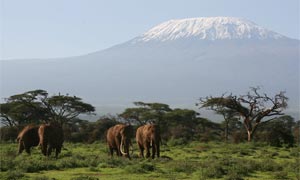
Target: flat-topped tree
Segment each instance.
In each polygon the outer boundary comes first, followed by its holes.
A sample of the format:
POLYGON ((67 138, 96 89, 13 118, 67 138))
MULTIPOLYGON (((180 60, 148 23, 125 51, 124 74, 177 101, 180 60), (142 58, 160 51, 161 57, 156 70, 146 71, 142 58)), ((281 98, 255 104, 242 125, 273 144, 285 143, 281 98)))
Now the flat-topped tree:
POLYGON ((133 104, 138 107, 131 108, 127 108, 124 112, 120 114, 120 117, 124 118, 128 123, 138 124, 139 125, 143 125, 149 123, 157 123, 159 124, 162 119, 163 115, 164 114, 172 110, 169 106, 170 105, 159 103, 152 103, 138 102, 134 102, 133 104))
POLYGON ((95 111, 95 108, 91 105, 87 103, 83 102, 81 98, 75 96, 65 95, 57 95, 49 96, 47 91, 43 90, 35 90, 11 96, 6 99, 6 103, 0 104, 1 110, 0 116, 2 123, 11 126, 22 125, 30 123, 34 123, 38 124, 41 121, 49 122, 47 121, 55 121, 61 124, 68 122, 76 117, 81 114, 89 114, 95 111))
POLYGON ((5 99, 5 103, 0 104, 0 115, 1 123, 8 126, 15 126, 24 125, 32 123, 40 123, 40 120, 46 120, 50 117, 46 107, 43 103, 44 100, 48 98, 48 94, 46 91, 42 90, 33 90, 35 91, 30 91, 20 94, 13 95, 5 99))
POLYGON ((287 106, 287 102, 288 98, 285 96, 285 92, 282 91, 272 97, 269 96, 265 93, 259 93, 260 87, 252 87, 249 92, 245 95, 235 96, 231 94, 227 96, 223 95, 219 97, 215 97, 209 96, 211 97, 200 98, 200 104, 202 108, 206 108, 217 112, 220 110, 225 111, 232 111, 238 114, 242 118, 244 126, 246 129, 248 136, 248 141, 251 141, 254 133, 259 125, 270 121, 275 118, 266 118, 268 117, 282 115, 284 114, 283 111, 287 106))

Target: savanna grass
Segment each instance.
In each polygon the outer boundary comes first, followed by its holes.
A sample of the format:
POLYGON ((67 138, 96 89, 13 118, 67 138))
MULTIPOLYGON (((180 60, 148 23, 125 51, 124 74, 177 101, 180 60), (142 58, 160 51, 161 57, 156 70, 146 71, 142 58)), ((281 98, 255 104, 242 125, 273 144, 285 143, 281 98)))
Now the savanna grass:
POLYGON ((300 179, 299 174, 299 156, 298 147, 290 148, 273 148, 267 145, 251 143, 240 144, 220 143, 211 142, 207 143, 192 142, 187 144, 177 142, 173 145, 169 143, 161 147, 161 158, 151 159, 146 159, 138 158, 138 152, 134 152, 131 160, 124 157, 110 157, 106 145, 102 143, 97 142, 93 144, 77 144, 65 143, 62 152, 56 160, 54 156, 48 157, 42 156, 39 149, 34 148, 31 155, 23 154, 16 156, 17 148, 17 144, 1 144, 1 170, 0 179, 60 179, 65 180, 76 179, 137 179, 141 180, 146 179, 230 179, 234 180, 262 178, 265 179, 300 179), (68 173, 67 177, 63 176, 64 173, 68 173))

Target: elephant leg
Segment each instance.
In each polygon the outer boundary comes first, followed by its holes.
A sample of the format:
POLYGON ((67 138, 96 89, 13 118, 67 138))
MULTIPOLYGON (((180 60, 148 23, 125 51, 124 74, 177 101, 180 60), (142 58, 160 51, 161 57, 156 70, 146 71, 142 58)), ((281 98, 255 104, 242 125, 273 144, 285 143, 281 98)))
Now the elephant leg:
POLYGON ((126 145, 125 152, 127 153, 126 157, 131 160, 129 149, 129 144, 127 147, 126 145))
POLYGON ((52 152, 52 145, 49 145, 47 151, 47 156, 50 156, 52 152))
POLYGON ((152 159, 156 158, 155 157, 156 151, 156 145, 154 143, 152 146, 152 159))
POLYGON ((58 155, 61 151, 61 147, 54 148, 56 149, 55 156, 57 160, 58 156, 58 155))
POLYGON ((147 143, 146 148, 146 158, 149 158, 150 156, 150 143, 147 143))
POLYGON ((110 156, 113 157, 113 149, 114 148, 110 147, 109 146, 110 156))
POLYGON ((158 159, 160 156, 160 144, 158 142, 156 146, 157 155, 158 159))
POLYGON ((116 152, 117 156, 121 156, 121 154, 119 146, 116 148, 116 152))
POLYGON ((19 145, 19 149, 18 154, 21 154, 23 152, 24 148, 24 146, 23 142, 20 142, 19 145))
POLYGON ((140 157, 144 158, 144 147, 142 145, 138 148, 140 148, 140 157))
POLYGON ((140 150, 140 154, 143 159, 144 157, 144 148, 143 146, 140 150))
POLYGON ((30 149, 31 148, 27 146, 26 148, 25 146, 25 151, 30 155, 31 154, 30 149))
POLYGON ((41 147, 41 151, 43 155, 47 156, 47 150, 48 144, 44 142, 40 145, 41 147))

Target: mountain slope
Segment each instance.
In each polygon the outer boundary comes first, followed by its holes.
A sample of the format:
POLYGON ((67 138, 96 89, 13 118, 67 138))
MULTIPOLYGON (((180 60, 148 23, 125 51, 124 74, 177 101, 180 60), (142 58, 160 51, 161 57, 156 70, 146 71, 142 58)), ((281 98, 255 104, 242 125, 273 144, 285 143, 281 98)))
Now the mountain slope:
MULTIPOLYGON (((272 94, 285 89, 290 99, 290 112, 299 113, 299 41, 291 39, 279 34, 265 29, 248 21, 232 18, 219 17, 215 18, 201 18, 169 21, 153 28, 147 32, 129 41, 104 50, 77 57, 46 60, 35 60, 9 61, 1 62, 1 98, 29 90, 40 88, 55 93, 60 92, 78 95, 94 105, 103 108, 117 108, 127 106, 134 101, 154 101, 166 103, 179 107, 194 108, 194 104, 200 96, 219 95, 225 92, 245 93, 250 86, 262 86, 266 92, 272 94), (243 26, 247 27, 242 31, 238 31, 243 26), (205 32, 205 36, 200 32, 205 32)), ((97 109, 101 112, 101 108, 97 109)))

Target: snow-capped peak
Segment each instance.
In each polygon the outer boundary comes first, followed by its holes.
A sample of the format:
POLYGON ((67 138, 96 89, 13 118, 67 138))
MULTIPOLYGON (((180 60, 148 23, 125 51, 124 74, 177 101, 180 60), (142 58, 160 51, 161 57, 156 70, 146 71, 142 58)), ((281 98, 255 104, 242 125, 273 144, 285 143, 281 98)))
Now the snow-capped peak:
POLYGON ((259 26, 252 22, 241 18, 229 17, 202 17, 198 18, 190 18, 186 19, 170 20, 162 23, 154 27, 142 35, 136 38, 135 42, 162 41, 174 40, 182 38, 193 38, 207 40, 214 40, 237 39, 276 39, 285 38, 284 36, 259 26))

